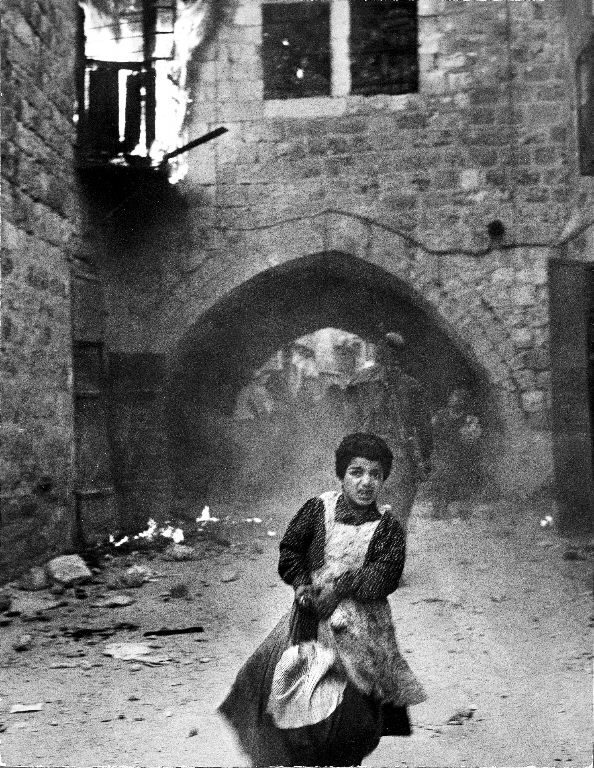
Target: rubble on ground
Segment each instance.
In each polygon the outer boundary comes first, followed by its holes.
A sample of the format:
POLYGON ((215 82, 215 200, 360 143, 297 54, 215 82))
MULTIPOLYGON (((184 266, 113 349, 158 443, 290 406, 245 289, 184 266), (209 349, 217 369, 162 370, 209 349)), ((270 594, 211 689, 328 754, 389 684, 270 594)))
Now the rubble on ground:
POLYGON ((162 556, 164 560, 181 561, 191 560, 194 558, 195 552, 193 547, 177 543, 173 543, 166 548, 162 556))
POLYGON ((468 708, 463 708, 458 710, 448 719, 447 724, 454 725, 460 725, 464 724, 464 722, 473 718, 474 713, 477 709, 470 707, 468 708))
POLYGON ((74 554, 72 555, 64 555, 54 558, 47 563, 46 568, 46 572, 52 580, 66 586, 71 586, 88 582, 92 580, 93 575, 83 560, 79 555, 74 554))

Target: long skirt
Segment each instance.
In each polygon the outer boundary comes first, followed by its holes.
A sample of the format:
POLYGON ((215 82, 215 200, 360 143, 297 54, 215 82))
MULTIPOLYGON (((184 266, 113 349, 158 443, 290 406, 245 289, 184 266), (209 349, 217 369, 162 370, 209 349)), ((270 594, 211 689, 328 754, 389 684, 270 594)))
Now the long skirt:
POLYGON ((330 717, 317 724, 293 729, 278 729, 266 711, 276 664, 288 646, 291 626, 290 617, 288 612, 241 668, 229 694, 220 706, 219 711, 235 731, 241 746, 256 766, 348 766, 357 765, 376 748, 382 735, 410 735, 410 725, 405 707, 388 707, 359 692, 351 683, 347 683, 342 702, 330 717))

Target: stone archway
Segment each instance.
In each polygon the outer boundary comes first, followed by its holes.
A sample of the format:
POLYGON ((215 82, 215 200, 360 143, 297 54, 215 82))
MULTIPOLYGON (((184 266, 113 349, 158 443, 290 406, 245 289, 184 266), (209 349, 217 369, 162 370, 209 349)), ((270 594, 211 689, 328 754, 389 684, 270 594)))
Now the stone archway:
POLYGON ((424 384, 434 407, 438 407, 454 387, 466 386, 474 393, 476 410, 495 429, 501 420, 491 378, 472 351, 422 295, 386 269, 356 256, 333 250, 291 260, 265 270, 246 281, 212 306, 197 320, 178 346, 172 364, 169 415, 173 449, 171 455, 179 486, 185 485, 208 498, 213 485, 220 485, 226 472, 230 471, 229 452, 225 444, 227 429, 237 393, 254 372, 272 353, 298 337, 324 327, 338 327, 374 342, 387 330, 399 330, 406 339, 404 366, 424 384))
MULTIPOLYGON (((440 330, 475 370, 480 370, 498 404, 499 415, 508 425, 519 424, 523 418, 518 401, 518 390, 513 360, 516 353, 506 321, 506 307, 501 311, 488 300, 491 293, 500 290, 497 256, 491 256, 488 263, 473 252, 433 252, 404 233, 382 223, 349 213, 328 210, 313 215, 275 222, 250 229, 222 229, 218 235, 223 245, 211 259, 204 258, 162 303, 154 328, 154 346, 163 354, 176 358, 198 338, 204 335, 208 323, 226 325, 229 321, 223 308, 234 303, 242 313, 242 291, 253 279, 267 281, 284 269, 294 274, 322 254, 342 254, 343 270, 359 276, 363 284, 373 287, 390 285, 393 293, 406 298, 431 322, 432 328, 440 330)), ((514 268, 502 271, 515 275, 514 268)))

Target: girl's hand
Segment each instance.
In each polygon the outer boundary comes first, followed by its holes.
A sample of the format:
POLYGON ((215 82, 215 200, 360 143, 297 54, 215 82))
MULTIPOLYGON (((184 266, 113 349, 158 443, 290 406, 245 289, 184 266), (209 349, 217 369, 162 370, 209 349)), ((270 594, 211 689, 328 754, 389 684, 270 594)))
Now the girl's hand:
POLYGON ((301 585, 295 591, 295 599, 299 607, 304 610, 314 611, 315 606, 315 601, 317 590, 313 585, 301 585))
POLYGON ((320 620, 328 619, 332 614, 340 602, 340 598, 336 594, 333 588, 329 586, 324 586, 319 592, 315 600, 315 610, 320 620))

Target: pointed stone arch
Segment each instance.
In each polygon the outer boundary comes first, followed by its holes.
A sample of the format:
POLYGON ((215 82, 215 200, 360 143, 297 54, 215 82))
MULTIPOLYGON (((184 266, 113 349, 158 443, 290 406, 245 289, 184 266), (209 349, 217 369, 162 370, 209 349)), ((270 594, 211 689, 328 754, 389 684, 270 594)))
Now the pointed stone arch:
MULTIPOLYGON (((234 232, 235 251, 209 275, 208 270, 196 270, 194 284, 186 285, 184 297, 169 306, 177 314, 182 304, 186 331, 177 348, 178 339, 161 337, 161 345, 170 351, 174 345, 180 355, 186 349, 196 349, 197 340, 209 334, 208 327, 227 325, 229 319, 227 307, 240 313, 256 291, 318 265, 320 275, 325 269, 329 277, 338 273, 355 275, 367 286, 389 289, 425 317, 458 351, 489 388, 502 418, 511 424, 521 417, 517 404, 512 363, 515 353, 508 331, 481 297, 484 290, 485 272, 477 257, 471 254, 438 254, 425 248, 406 234, 379 222, 343 212, 325 211, 316 215, 277 222, 246 231, 234 232)), ((164 318, 159 327, 179 329, 179 325, 164 318)))
POLYGON ((196 270, 169 304, 173 316, 162 315, 160 329, 175 329, 175 336, 162 334, 158 343, 170 360, 173 433, 200 431, 191 424, 207 398, 219 402, 221 413, 229 414, 233 397, 255 369, 286 341, 325 326, 341 327, 373 340, 386 330, 399 326, 407 338, 408 368, 433 387, 434 405, 443 402, 449 386, 470 383, 478 394, 477 401, 492 427, 489 460, 501 488, 529 490, 546 481, 551 468, 549 433, 530 429, 522 410, 516 368, 517 350, 511 340, 509 325, 486 299, 502 271, 495 262, 491 269, 481 261, 482 254, 467 252, 435 253, 405 233, 361 216, 332 211, 244 230, 225 230, 221 237, 230 249, 209 267, 196 270), (462 373, 458 380, 453 373, 457 367, 462 373), (407 322, 398 324, 403 311, 407 322))

